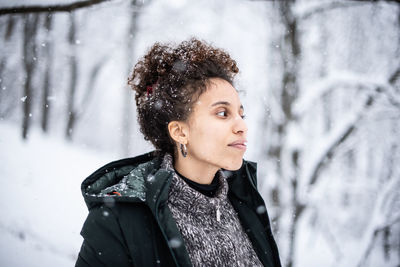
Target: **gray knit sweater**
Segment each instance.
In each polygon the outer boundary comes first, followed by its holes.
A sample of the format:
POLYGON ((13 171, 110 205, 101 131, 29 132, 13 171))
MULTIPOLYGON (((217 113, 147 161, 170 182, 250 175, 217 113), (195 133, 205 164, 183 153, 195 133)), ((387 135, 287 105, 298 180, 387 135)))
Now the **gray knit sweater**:
MULTIPOLYGON (((221 170, 217 173, 220 184, 215 196, 211 198, 202 194, 188 186, 175 172, 171 184, 167 203, 182 235, 193 266, 258 266, 263 266, 258 258, 247 235, 242 227, 237 214, 227 197, 228 185, 226 178, 221 170)), ((173 171, 172 162, 172 157, 166 153, 163 162, 163 167, 173 171)))

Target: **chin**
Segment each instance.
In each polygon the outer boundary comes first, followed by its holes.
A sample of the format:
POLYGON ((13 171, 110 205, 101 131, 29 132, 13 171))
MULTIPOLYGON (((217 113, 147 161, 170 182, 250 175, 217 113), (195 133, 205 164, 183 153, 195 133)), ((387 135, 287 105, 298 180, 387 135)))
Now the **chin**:
POLYGON ((221 167, 224 169, 230 171, 235 171, 240 169, 243 163, 243 159, 241 158, 239 159, 235 159, 226 164, 223 164, 225 165, 221 167))

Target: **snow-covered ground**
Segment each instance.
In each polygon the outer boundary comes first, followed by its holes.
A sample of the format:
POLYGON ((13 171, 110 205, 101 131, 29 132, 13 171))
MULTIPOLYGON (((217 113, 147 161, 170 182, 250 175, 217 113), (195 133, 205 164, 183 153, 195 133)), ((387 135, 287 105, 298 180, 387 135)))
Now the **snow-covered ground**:
POLYGON ((33 131, 28 141, 24 143, 18 128, 1 122, 0 127, 0 186, 2 190, 0 197, 0 210, 2 215, 0 219, 0 266, 4 267, 67 266, 73 266, 80 248, 82 240, 79 233, 87 214, 87 210, 80 192, 80 184, 84 178, 102 165, 113 159, 113 155, 106 155, 81 147, 77 147, 65 141, 43 136, 37 131, 33 131))

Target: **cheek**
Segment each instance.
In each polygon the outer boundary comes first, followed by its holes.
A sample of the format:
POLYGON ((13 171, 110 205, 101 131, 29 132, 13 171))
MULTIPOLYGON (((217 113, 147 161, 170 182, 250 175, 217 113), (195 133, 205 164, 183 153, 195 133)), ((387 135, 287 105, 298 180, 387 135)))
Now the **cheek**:
POLYGON ((196 125, 196 129, 194 126, 190 136, 191 142, 191 151, 195 157, 201 160, 217 165, 222 168, 233 171, 239 169, 242 164, 242 158, 243 154, 227 147, 229 133, 226 125, 208 122, 206 125, 196 125))
POLYGON ((219 127, 219 125, 211 122, 209 122, 203 125, 196 125, 196 126, 190 136, 192 140, 192 144, 196 154, 203 157, 212 158, 220 156, 222 150, 226 141, 224 138, 224 133, 223 128, 219 127))

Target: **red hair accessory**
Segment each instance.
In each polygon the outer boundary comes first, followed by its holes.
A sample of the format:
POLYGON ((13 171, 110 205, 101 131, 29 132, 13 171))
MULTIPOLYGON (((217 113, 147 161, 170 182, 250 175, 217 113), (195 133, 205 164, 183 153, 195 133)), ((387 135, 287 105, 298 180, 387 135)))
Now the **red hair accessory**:
POLYGON ((148 86, 146 87, 147 91, 147 95, 148 97, 150 93, 151 95, 153 91, 153 87, 152 86, 148 86))

